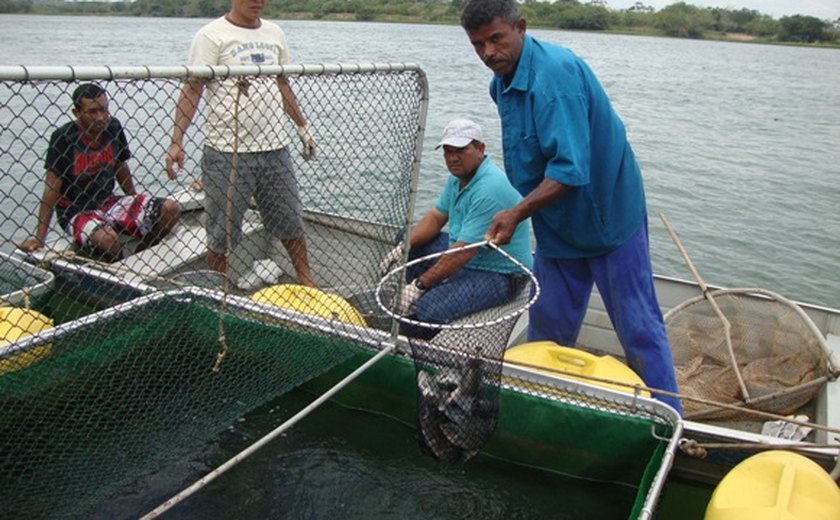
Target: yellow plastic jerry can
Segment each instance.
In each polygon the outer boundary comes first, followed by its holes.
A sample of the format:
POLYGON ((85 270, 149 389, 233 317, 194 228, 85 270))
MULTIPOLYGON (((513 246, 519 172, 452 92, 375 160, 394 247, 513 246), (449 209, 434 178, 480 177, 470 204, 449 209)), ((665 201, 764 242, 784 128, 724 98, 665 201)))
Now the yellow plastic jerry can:
MULTIPOLYGON (((52 319, 36 311, 7 306, 0 308, 0 347, 28 336, 42 332, 53 327, 52 319)), ((0 376, 23 369, 38 360, 48 355, 51 350, 51 344, 37 346, 13 355, 0 359, 0 376)))
POLYGON ((728 472, 715 489, 706 510, 704 520, 840 520, 840 489, 827 472, 814 462, 802 455, 788 451, 772 450, 757 454, 741 462, 728 472))
MULTIPOLYGON (((594 385, 633 394, 635 390, 631 387, 593 380, 583 376, 590 376, 610 381, 616 381, 632 385, 645 386, 642 380, 634 371, 617 359, 609 355, 597 356, 578 349, 561 346, 554 342, 548 341, 537 341, 518 345, 506 351, 504 358, 505 362, 522 364, 535 369, 546 368, 545 372, 561 377, 578 380, 594 385)), ((644 391, 639 394, 649 397, 651 393, 644 391)))
POLYGON ((366 322, 359 312, 346 300, 340 296, 327 293, 315 288, 294 284, 279 284, 256 291, 250 298, 261 303, 266 303, 312 315, 318 316, 329 319, 336 319, 343 322, 366 327, 366 322))

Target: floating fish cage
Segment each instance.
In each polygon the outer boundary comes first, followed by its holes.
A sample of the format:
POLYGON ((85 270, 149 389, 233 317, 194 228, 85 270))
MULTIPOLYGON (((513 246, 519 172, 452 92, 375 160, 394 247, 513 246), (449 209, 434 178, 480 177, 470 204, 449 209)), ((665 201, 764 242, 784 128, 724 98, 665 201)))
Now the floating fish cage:
POLYGON ((8 361, 41 348, 41 355, 22 368, 0 376, 0 435, 4 440, 0 453, 0 507, 6 515, 24 517, 86 517, 111 498, 131 493, 133 482, 162 470, 208 442, 249 411, 323 373, 365 350, 356 327, 232 297, 224 303, 222 294, 194 288, 155 293, 0 347, 0 361, 8 361))
MULTIPOLYGON (((89 517, 109 502, 134 493, 137 483, 166 471, 211 442, 245 414, 297 387, 320 393, 370 359, 391 342, 389 333, 194 287, 148 295, 13 343, 0 350, 0 361, 49 345, 49 351, 20 370, 0 376, 0 436, 6 440, 0 450, 0 507, 10 516, 64 518, 89 517)), ((481 453, 533 468, 605 483, 621 483, 636 496, 627 518, 650 518, 674 454, 682 423, 674 411, 658 402, 505 366, 497 430, 481 453)), ((380 360, 334 398, 339 402, 413 423, 415 418, 415 368, 406 348, 380 360)))
POLYGON ((31 301, 39 299, 45 295, 54 285, 54 273, 26 262, 12 255, 0 252, 0 305, 26 306, 28 298, 31 301))
MULTIPOLYGON (((41 178, 30 175, 44 164, 42 155, 55 122, 66 120, 70 92, 82 81, 97 81, 107 89, 112 109, 130 136, 133 175, 140 187, 163 196, 159 168, 171 130, 171 104, 186 77, 221 78, 232 84, 275 84, 277 75, 287 76, 318 139, 318 159, 309 162, 292 152, 305 224, 310 270, 325 294, 312 295, 301 285, 291 290, 295 269, 279 238, 268 233, 256 210, 246 209, 240 243, 230 251, 228 279, 206 271, 206 217, 197 196, 182 205, 179 226, 158 244, 109 263, 71 250, 63 233, 49 233, 46 249, 29 254, 29 261, 47 264, 60 281, 55 291, 102 310, 0 345, 0 511, 8 517, 63 518, 110 517, 107 504, 124 503, 154 482, 155 496, 144 497, 136 518, 182 489, 160 489, 202 477, 194 463, 238 421, 298 389, 321 395, 349 376, 356 378, 331 399, 423 428, 418 411, 417 347, 440 362, 424 380, 438 401, 467 365, 445 365, 460 338, 445 343, 443 334, 419 343, 397 334, 395 320, 378 306, 374 292, 382 278, 378 263, 394 246, 394 237, 412 223, 429 101, 425 73, 412 63, 268 67, 0 67, 0 86, 16 116, 0 122, 0 145, 6 151, 8 178, 21 180, 3 201, 8 220, 0 233, 9 242, 20 242, 33 227, 41 178)), ((493 362, 494 380, 477 370, 465 371, 476 396, 485 388, 495 400, 492 420, 475 422, 488 439, 469 448, 472 460, 497 460, 628 490, 626 519, 651 518, 670 466, 683 423, 670 407, 638 395, 624 394, 502 364, 500 354, 493 362)), ((180 184, 194 186, 189 176, 199 171, 203 114, 198 113, 184 144, 187 158, 180 184)), ((269 113, 271 131, 294 136, 294 130, 281 114, 269 113)), ((445 422, 446 443, 465 445, 456 426, 445 422)), ((34 274, 39 267, 6 261, 34 274)), ((510 331, 495 338, 503 350, 510 331)))

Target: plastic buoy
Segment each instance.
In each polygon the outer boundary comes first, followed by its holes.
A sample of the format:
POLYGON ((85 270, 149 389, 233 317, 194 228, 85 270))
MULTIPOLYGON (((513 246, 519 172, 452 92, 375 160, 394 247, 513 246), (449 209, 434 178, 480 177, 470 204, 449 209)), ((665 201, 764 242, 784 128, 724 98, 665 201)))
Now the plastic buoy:
MULTIPOLYGON (((28 336, 42 332, 53 327, 53 320, 36 311, 23 309, 15 307, 0 307, 0 347, 28 336)), ((48 344, 34 347, 22 352, 0 359, 0 376, 20 370, 49 354, 52 346, 48 344)))
POLYGON ((315 288, 293 284, 281 284, 265 288, 252 294, 251 299, 262 303, 266 303, 308 314, 361 326, 367 325, 360 313, 346 300, 340 296, 327 293, 315 288))
POLYGON ((706 510, 704 520, 840 520, 840 489, 827 472, 816 463, 802 455, 788 451, 772 450, 749 457, 730 470, 715 489, 706 510))
MULTIPOLYGON (((617 359, 609 355, 597 356, 581 350, 562 346, 550 341, 537 341, 518 345, 506 351, 504 357, 505 362, 519 363, 533 367, 541 367, 546 368, 545 372, 562 377, 581 381, 591 384, 632 394, 636 391, 631 387, 593 380, 583 376, 587 376, 634 385, 645 386, 642 380, 634 371, 617 359)), ((640 394, 649 398, 650 393, 643 390, 640 394)))

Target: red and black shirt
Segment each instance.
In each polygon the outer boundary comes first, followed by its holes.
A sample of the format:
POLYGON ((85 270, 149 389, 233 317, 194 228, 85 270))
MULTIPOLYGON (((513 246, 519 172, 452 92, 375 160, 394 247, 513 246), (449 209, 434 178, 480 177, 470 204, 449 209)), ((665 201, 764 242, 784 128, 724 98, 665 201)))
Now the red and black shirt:
POLYGON ((88 211, 100 207, 114 192, 117 171, 120 165, 131 157, 124 131, 119 121, 112 117, 97 142, 90 141, 83 133, 75 121, 66 124, 54 131, 51 137, 44 168, 55 173, 62 180, 61 197, 57 205, 57 214, 59 223, 63 228, 79 211, 88 211))

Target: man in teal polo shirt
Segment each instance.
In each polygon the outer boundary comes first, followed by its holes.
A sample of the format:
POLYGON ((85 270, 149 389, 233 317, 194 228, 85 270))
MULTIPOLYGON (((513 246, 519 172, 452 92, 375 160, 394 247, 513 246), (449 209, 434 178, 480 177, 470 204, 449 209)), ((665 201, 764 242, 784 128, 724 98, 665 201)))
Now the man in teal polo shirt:
MULTIPOLYGON (((474 121, 456 118, 448 124, 437 148, 443 147, 445 161, 450 174, 435 204, 412 229, 409 235, 410 252, 409 260, 482 241, 494 214, 523 200, 505 175, 486 155, 481 129, 474 121), (448 233, 441 231, 448 223, 448 233)), ((396 310, 401 315, 412 316, 419 322, 445 324, 472 313, 510 301, 527 281, 511 262, 490 248, 482 247, 442 256, 410 266, 406 274, 407 283, 396 310)), ((503 249, 528 268, 532 268, 529 220, 516 224, 509 242, 503 249)), ((383 261, 379 268, 386 273, 402 256, 402 242, 383 261)), ((404 330, 407 335, 429 336, 433 330, 404 330)))
MULTIPOLYGON (((586 62, 567 49, 526 35, 526 21, 519 13, 515 0, 469 0, 462 13, 461 22, 478 56, 494 73, 489 92, 496 103, 502 124, 505 171, 524 200, 494 216, 486 235, 496 243, 508 243, 518 222, 531 217, 537 243, 533 269, 544 290, 539 300, 529 311, 529 341, 550 340, 574 346, 582 325, 593 283, 597 285, 630 365, 650 387, 676 393, 677 387, 670 348, 654 288, 649 252, 645 198, 641 174, 622 122, 613 109, 605 92, 586 62)), ((656 396, 681 412, 679 399, 660 395, 656 396)))

